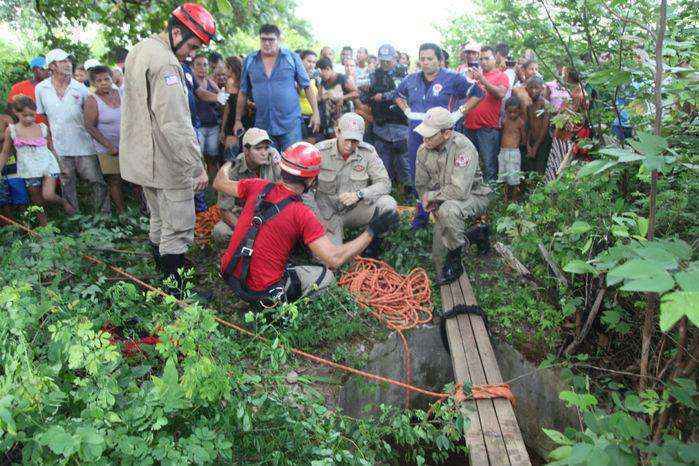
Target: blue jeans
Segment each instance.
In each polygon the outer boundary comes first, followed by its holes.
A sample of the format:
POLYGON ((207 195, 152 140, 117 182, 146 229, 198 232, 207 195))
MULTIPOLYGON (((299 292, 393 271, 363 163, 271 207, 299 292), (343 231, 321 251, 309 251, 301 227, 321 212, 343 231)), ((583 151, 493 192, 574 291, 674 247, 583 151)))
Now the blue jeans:
POLYGON ((293 144, 302 140, 302 121, 300 118, 296 123, 295 127, 288 132, 280 135, 270 135, 271 138, 275 147, 279 152, 283 152, 286 148, 293 144))
POLYGON ((482 128, 475 130, 468 129, 466 134, 476 148, 478 152, 483 165, 484 177, 485 181, 496 181, 498 173, 498 156, 500 149, 500 143, 501 133, 499 129, 495 128, 482 128))
POLYGON ((379 137, 375 137, 374 146, 386 169, 392 182, 399 181, 406 186, 413 186, 413 181, 409 164, 407 146, 407 141, 403 140, 394 142, 385 141, 379 137))

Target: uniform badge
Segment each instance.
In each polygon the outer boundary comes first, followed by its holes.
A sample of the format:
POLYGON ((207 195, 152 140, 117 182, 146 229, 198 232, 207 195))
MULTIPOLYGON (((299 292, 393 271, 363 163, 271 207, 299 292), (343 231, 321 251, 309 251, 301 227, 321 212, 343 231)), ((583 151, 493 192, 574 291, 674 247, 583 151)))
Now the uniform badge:
POLYGON ((433 94, 434 96, 438 96, 442 90, 443 88, 443 86, 441 84, 437 83, 433 86, 433 94))
POLYGON ((459 154, 455 159, 455 166, 462 167, 466 166, 470 160, 470 156, 466 153, 462 153, 464 154, 459 154))
POLYGON ((165 77, 164 75, 165 84, 168 86, 176 85, 177 84, 179 80, 177 76, 175 75, 166 75, 165 77))
POLYGON ((358 172, 360 172, 365 170, 365 167, 361 165, 356 165, 355 167, 354 165, 354 170, 358 172))

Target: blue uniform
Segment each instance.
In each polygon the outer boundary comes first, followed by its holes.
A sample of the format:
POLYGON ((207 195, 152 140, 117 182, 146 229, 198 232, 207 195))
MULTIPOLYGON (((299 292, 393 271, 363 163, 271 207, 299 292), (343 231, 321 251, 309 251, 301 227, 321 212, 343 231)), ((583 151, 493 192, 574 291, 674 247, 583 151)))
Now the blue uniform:
MULTIPOLYGON (((451 111, 456 110, 460 102, 472 96, 482 97, 483 93, 479 86, 472 86, 464 76, 447 69, 440 69, 436 77, 430 82, 426 81, 422 72, 413 73, 405 78, 399 85, 396 90, 384 95, 384 99, 392 100, 398 97, 405 99, 412 112, 423 113, 434 107, 443 107, 451 111)), ((422 137, 414 130, 422 121, 410 120, 409 124, 410 128, 408 139, 408 154, 410 174, 413 185, 415 174, 415 163, 417 151, 422 142, 422 137)))

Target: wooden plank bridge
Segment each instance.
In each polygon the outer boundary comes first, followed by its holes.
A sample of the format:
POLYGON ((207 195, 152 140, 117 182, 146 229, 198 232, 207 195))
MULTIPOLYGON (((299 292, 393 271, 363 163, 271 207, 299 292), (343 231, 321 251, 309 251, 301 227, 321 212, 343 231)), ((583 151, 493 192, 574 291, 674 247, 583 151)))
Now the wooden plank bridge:
MULTIPOLYGON (((528 453, 510 401, 504 398, 470 400, 464 404, 464 409, 470 411, 471 424, 465 439, 469 449, 469 462, 471 466, 531 465, 528 453)), ((476 314, 461 314, 446 320, 446 331, 450 349, 456 383, 468 383, 472 385, 499 384, 504 383, 483 318, 476 314)), ((465 272, 458 281, 441 287, 442 304, 446 312, 457 305, 476 306, 476 302, 471 285, 465 272)))

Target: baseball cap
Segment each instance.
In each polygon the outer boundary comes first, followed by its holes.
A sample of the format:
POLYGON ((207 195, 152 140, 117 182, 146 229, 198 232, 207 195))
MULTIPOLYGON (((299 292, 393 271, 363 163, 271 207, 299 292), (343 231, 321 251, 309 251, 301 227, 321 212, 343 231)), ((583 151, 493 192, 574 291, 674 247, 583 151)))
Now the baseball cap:
POLYGON ((428 110, 422 123, 415 128, 415 131, 423 137, 431 137, 438 133, 440 130, 451 129, 454 125, 453 120, 449 111, 442 107, 435 107, 428 110))
POLYGON ((70 55, 62 49, 53 49, 46 54, 46 66, 48 66, 55 61, 61 61, 67 59, 70 55))
POLYGON ((88 71, 92 68, 99 66, 101 66, 101 63, 96 59, 92 58, 87 60, 84 63, 84 67, 86 71, 88 71))
POLYGON ((469 51, 480 52, 481 50, 481 45, 476 42, 472 41, 470 41, 466 44, 462 45, 461 50, 464 51, 469 51))
POLYGON ((32 69, 36 67, 44 69, 46 68, 46 59, 42 56, 38 56, 33 58, 29 61, 29 65, 30 69, 32 69))
POLYGON ((338 127, 344 139, 363 141, 365 126, 364 119, 356 113, 350 112, 342 115, 338 120, 338 127))
POLYGON ((378 52, 378 59, 381 60, 387 61, 391 60, 396 59, 397 54, 395 49, 392 45, 388 44, 384 44, 379 47, 378 52))
POLYGON ((271 143, 272 141, 268 134, 265 130, 253 127, 246 131, 243 137, 243 145, 246 146, 248 145, 252 147, 260 143, 265 141, 271 143))

